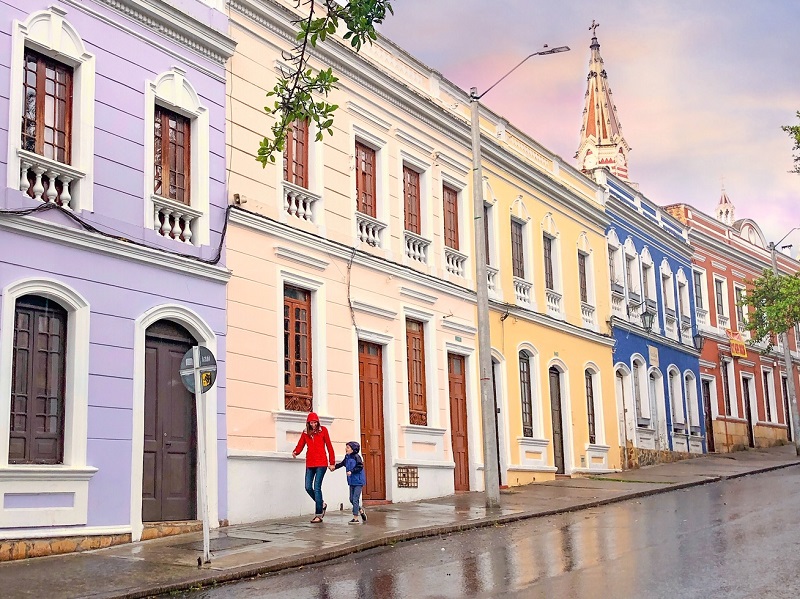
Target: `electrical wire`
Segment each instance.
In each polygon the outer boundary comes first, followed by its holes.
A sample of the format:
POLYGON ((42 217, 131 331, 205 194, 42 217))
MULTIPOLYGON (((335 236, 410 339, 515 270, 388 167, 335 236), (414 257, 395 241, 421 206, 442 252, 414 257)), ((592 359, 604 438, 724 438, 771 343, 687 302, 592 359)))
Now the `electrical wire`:
POLYGON ((0 209, 0 216, 24 216, 56 210, 77 224, 87 232, 111 239, 171 255, 206 264, 215 265, 220 261, 226 236, 230 213, 232 206, 227 206, 223 225, 217 250, 213 258, 204 258, 190 255, 176 251, 150 245, 119 235, 109 233, 89 223, 70 210, 66 209, 55 203, 42 203, 34 207, 22 209, 0 209))

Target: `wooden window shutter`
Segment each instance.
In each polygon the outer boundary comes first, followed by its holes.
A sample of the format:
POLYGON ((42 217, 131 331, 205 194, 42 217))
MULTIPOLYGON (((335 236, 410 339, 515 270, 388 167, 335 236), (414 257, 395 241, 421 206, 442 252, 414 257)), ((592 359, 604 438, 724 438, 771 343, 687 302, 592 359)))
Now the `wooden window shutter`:
POLYGON ((357 211, 363 214, 376 218, 376 177, 375 173, 376 161, 376 151, 356 141, 355 147, 356 153, 356 181, 357 203, 357 211))
POLYGON ((427 426, 427 409, 426 388, 424 332, 423 323, 412 320, 406 320, 407 348, 408 388, 410 424, 427 426))
POLYGON ((443 188, 443 205, 444 223, 445 245, 450 248, 455 250, 459 250, 458 210, 457 191, 445 185, 443 188))
POLYGON ((420 221, 420 178, 419 173, 403 165, 404 196, 405 200, 405 230, 409 231, 416 234, 420 234, 421 230, 420 221))
POLYGON ((286 285, 284 289, 284 373, 285 409, 290 411, 311 412, 313 407, 312 350, 311 295, 309 291, 286 285))

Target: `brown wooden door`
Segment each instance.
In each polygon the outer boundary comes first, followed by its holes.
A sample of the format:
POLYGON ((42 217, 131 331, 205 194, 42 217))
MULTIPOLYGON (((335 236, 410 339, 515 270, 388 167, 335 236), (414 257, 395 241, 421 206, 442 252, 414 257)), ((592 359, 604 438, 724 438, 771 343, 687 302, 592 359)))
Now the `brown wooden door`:
POLYGON ((183 520, 196 519, 196 414, 194 397, 183 386, 179 374, 181 358, 193 346, 193 340, 187 331, 178 325, 162 321, 150 326, 146 335, 145 366, 144 459, 143 465, 142 516, 144 522, 183 520))
POLYGON ((363 490, 363 499, 368 500, 386 500, 384 432, 383 400, 382 349, 380 345, 359 341, 359 387, 361 419, 361 438, 362 454, 366 476, 366 484, 363 490))
POLYGON ((561 474, 565 474, 565 468, 563 438, 560 371, 554 367, 549 368, 550 396, 552 419, 553 436, 554 464, 557 469, 557 473, 561 474))
POLYGON ((711 407, 711 402, 710 381, 706 380, 702 380, 701 383, 703 404, 704 408, 704 414, 706 434, 707 448, 708 452, 715 452, 715 445, 713 429, 713 417, 711 407))
POLYGON ((452 449, 455 466, 454 477, 455 491, 470 491, 469 474, 468 428, 465 368, 465 360, 463 356, 448 353, 448 366, 452 449))
POLYGON ((751 407, 751 400, 749 379, 742 378, 742 384, 745 414, 747 422, 747 434, 749 447, 755 447, 753 425, 751 407))

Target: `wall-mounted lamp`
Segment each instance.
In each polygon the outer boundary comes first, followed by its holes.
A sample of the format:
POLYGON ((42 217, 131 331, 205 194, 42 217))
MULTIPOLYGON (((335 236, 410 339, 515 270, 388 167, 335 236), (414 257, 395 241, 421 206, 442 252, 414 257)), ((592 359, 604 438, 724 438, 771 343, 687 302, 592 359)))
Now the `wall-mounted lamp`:
POLYGON ((698 332, 692 336, 692 341, 695 349, 701 352, 705 341, 705 337, 698 332))
MULTIPOLYGON (((641 314, 642 326, 648 333, 651 332, 652 328, 654 324, 656 313, 649 310, 649 308, 645 308, 645 309, 641 314)), ((630 317, 631 311, 636 309, 642 306, 648 300, 644 300, 636 304, 629 304, 627 307, 627 313, 630 317)))

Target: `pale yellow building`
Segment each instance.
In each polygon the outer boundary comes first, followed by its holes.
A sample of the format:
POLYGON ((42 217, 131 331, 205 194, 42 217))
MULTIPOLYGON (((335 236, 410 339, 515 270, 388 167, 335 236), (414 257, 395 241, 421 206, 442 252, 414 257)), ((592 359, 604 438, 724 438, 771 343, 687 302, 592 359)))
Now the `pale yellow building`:
POLYGON ((495 392, 498 409, 501 483, 515 485, 554 478, 556 473, 568 475, 614 471, 620 466, 612 360, 613 341, 609 330, 610 298, 603 190, 577 171, 493 114, 485 110, 481 124, 485 148, 483 154, 484 198, 488 240, 491 323, 495 392))

